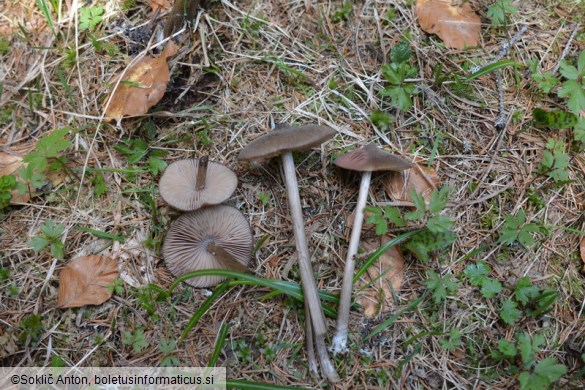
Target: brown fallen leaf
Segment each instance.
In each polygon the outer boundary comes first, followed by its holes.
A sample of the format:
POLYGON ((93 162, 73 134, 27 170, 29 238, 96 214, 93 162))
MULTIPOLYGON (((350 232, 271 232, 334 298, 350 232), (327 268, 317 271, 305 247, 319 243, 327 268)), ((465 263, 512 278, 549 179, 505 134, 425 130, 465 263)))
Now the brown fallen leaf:
MULTIPOLYGON (((358 285, 362 287, 372 283, 372 285, 357 293, 356 301, 362 306, 366 317, 371 318, 386 310, 391 307, 394 303, 392 294, 400 289, 404 279, 404 258, 399 247, 394 246, 381 255, 377 262, 372 265, 362 277, 358 285)), ((384 241, 392 238, 384 235, 383 237, 361 240, 360 246, 367 252, 371 252, 379 248, 384 241)))
POLYGON ((473 10, 468 2, 462 2, 458 0, 417 0, 416 5, 416 11, 420 26, 426 33, 438 35, 443 41, 448 48, 463 49, 466 47, 477 46, 480 40, 480 18, 473 10))
POLYGON ((110 102, 106 109, 105 117, 108 119, 114 119, 119 120, 124 116, 131 116, 142 115, 148 112, 149 108, 158 103, 165 93, 170 77, 167 59, 177 53, 177 46, 170 40, 167 45, 159 57, 146 57, 142 59, 124 73, 121 73, 114 77, 114 85, 121 76, 124 77, 113 92, 113 97, 106 99, 106 105, 109 100, 110 102))
POLYGON ((109 291, 108 287, 118 276, 117 262, 110 258, 103 256, 83 256, 75 259, 65 266, 61 272, 58 293, 58 298, 57 307, 62 308, 80 307, 86 305, 98 305, 104 302, 112 296, 112 291, 109 291))
MULTIPOLYGON (((0 152, 0 177, 4 176, 13 175, 19 183, 23 181, 17 171, 24 165, 23 157, 16 153, 12 153, 0 152)), ((30 199, 30 192, 25 192, 24 194, 20 194, 17 190, 12 190, 11 193, 12 196, 10 200, 10 204, 16 204, 27 203, 30 199)))
POLYGON ((431 167, 427 167, 417 164, 418 167, 412 168, 401 173, 393 172, 385 177, 383 181, 384 188, 387 195, 392 197, 395 201, 412 201, 409 194, 413 188, 417 193, 421 194, 426 201, 430 200, 431 195, 434 189, 430 182, 432 182, 435 188, 439 186, 439 180, 435 169, 431 167))
POLYGON ((171 3, 167 0, 150 0, 149 4, 151 8, 151 12, 148 16, 150 19, 159 13, 164 12, 171 8, 171 3))
POLYGON ((23 159, 21 155, 11 153, 1 152, 0 150, 0 177, 10 175, 16 174, 19 168, 23 165, 22 159, 23 159))

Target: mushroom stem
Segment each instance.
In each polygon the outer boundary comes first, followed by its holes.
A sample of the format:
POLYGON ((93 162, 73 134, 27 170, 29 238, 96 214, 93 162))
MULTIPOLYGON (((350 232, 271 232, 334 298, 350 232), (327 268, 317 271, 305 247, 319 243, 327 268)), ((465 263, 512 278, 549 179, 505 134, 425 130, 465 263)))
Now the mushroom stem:
POLYGON ((293 226, 303 293, 306 307, 308 304, 309 317, 305 320, 311 323, 313 332, 312 333, 323 372, 329 381, 333 382, 340 381, 334 367, 330 361, 325 346, 325 335, 327 331, 324 316, 315 281, 311 264, 307 241, 305 235, 300 198, 298 191, 298 185, 292 153, 288 151, 282 154, 282 158, 285 181, 285 185, 287 189, 289 206, 293 222, 293 226))
POLYGON ((218 245, 214 242, 207 243, 206 249, 208 252, 215 256, 218 261, 225 269, 234 270, 246 273, 250 273, 250 270, 242 264, 237 261, 231 254, 222 247, 218 245))
POLYGON ((197 182, 196 188, 199 192, 205 188, 206 184, 206 179, 208 163, 208 156, 204 156, 199 159, 198 163, 198 167, 196 179, 196 184, 197 182))
POLYGON ((315 356, 315 352, 313 340, 313 335, 312 326, 310 318, 310 310, 306 299, 304 304, 305 312, 305 326, 306 334, 305 334, 307 349, 309 371, 311 375, 315 380, 319 380, 320 376, 319 375, 317 361, 315 356))
POLYGON ((291 152, 283 152, 282 158, 285 181, 288 194, 288 200, 293 223, 293 227, 297 252, 299 270, 300 270, 304 299, 308 301, 311 321, 313 325, 314 335, 318 337, 326 334, 326 327, 322 308, 313 274, 308 246, 305 234, 301 205, 293 158, 291 152))
POLYGON ((363 223, 364 214, 371 178, 371 171, 364 171, 362 175, 357 203, 356 205, 354 221, 347 254, 344 271, 340 301, 338 308, 338 314, 336 326, 336 333, 333 338, 331 350, 335 354, 348 352, 347 342, 348 334, 349 314, 351 303, 353 280, 355 265, 355 256, 357 252, 363 223))
POLYGON ((320 337, 315 337, 315 344, 317 352, 321 366, 322 371, 324 375, 331 383, 335 383, 340 381, 340 378, 331 360, 330 360, 326 345, 324 336, 320 337))

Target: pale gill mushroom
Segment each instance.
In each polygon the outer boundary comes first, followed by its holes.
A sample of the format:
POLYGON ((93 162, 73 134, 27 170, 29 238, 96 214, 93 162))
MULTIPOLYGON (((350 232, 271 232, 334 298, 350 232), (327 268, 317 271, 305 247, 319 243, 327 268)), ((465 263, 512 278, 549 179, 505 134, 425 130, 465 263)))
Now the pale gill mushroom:
MULTIPOLYGON (((307 346, 311 348, 311 336, 314 340, 322 371, 330 382, 336 382, 340 379, 330 359, 326 348, 325 337, 327 330, 321 304, 313 274, 308 246, 304 229, 304 225, 296 175, 292 152, 307 149, 319 145, 336 134, 335 130, 327 126, 311 125, 293 127, 281 124, 276 126, 273 131, 264 135, 250 143, 239 153, 238 160, 245 161, 270 158, 281 154, 285 181, 285 185, 287 189, 289 206, 293 222, 293 227, 305 304, 305 311, 311 315, 307 319, 307 346)), ((316 364, 310 360, 309 365, 313 375, 316 375, 316 364)), ((311 350, 308 355, 310 359, 313 355, 311 350)))
POLYGON ((334 164, 345 169, 357 171, 361 171, 362 175, 351 236, 345 263, 343 280, 336 327, 336 332, 333 338, 331 350, 335 354, 348 352, 347 343, 349 318, 355 262, 355 257, 359 244, 364 214, 372 171, 380 171, 384 170, 395 171, 401 171, 415 166, 402 158, 383 151, 373 144, 369 144, 364 147, 349 152, 337 158, 334 164))

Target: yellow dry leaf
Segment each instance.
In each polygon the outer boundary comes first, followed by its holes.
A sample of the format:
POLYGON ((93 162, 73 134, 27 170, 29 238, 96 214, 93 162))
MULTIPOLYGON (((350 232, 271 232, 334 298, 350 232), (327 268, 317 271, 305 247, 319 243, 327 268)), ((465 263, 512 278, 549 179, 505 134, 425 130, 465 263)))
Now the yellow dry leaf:
POLYGON ((383 183, 386 194, 397 201, 412 201, 409 194, 413 188, 417 193, 422 195, 425 200, 429 201, 432 193, 434 189, 430 182, 432 182, 435 188, 439 186, 439 180, 435 169, 431 167, 428 168, 417 164, 418 168, 414 167, 408 170, 401 172, 392 172, 384 179, 383 183))
POLYGON ((443 41, 446 47, 460 50, 472 46, 477 46, 480 40, 480 18, 473 10, 468 2, 462 2, 458 0, 417 0, 416 5, 416 11, 420 26, 426 33, 438 35, 443 41))
MULTIPOLYGON (((131 116, 142 115, 148 112, 149 108, 158 103, 165 93, 170 77, 167 59, 177 53, 177 48, 175 44, 170 41, 167 45, 159 57, 146 57, 142 59, 124 73, 118 75, 113 79, 117 81, 122 76, 123 78, 114 91, 109 104, 106 109, 105 118, 119 120, 124 116, 131 116)), ((110 96, 106 101, 106 105, 110 98, 110 96)))
MULTIPOLYGON (((366 317, 372 318, 391 307, 394 303, 392 294, 398 292, 404 280, 404 258, 399 247, 394 246, 381 255, 377 262, 372 265, 362 277, 358 286, 362 286, 372 285, 357 293, 356 301, 362 306, 366 317)), ((383 244, 382 240, 388 240, 392 237, 384 236, 385 237, 362 240, 360 245, 367 253, 376 250, 383 244)))
POLYGON ((83 256, 75 259, 65 266, 60 275, 57 306, 60 308, 80 307, 86 305, 98 305, 104 302, 111 297, 112 293, 108 288, 118 277, 117 261, 104 256, 83 256))

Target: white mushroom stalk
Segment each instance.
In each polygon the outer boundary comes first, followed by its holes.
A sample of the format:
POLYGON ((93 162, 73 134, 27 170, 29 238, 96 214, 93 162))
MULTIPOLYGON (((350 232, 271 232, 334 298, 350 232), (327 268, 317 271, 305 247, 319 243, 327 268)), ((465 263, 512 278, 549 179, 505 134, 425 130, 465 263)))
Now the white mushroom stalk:
POLYGON ((315 280, 313 274, 307 240, 305 235, 303 218, 294 163, 291 151, 307 149, 319 145, 336 134, 335 130, 325 126, 310 125, 295 127, 280 124, 276 126, 274 130, 253 141, 240 151, 238 159, 244 161, 263 159, 275 156, 282 155, 282 159, 285 183, 287 189, 289 206, 293 222, 293 226, 305 306, 306 316, 306 339, 308 347, 309 368, 312 374, 316 375, 317 367, 313 348, 315 348, 324 376, 331 382, 339 382, 339 377, 329 357, 325 342, 325 337, 327 329, 315 280))
POLYGON ((315 280, 313 274, 308 246, 304 229, 304 224, 296 175, 292 153, 289 151, 282 154, 283 167, 288 197, 289 206, 293 222, 293 227, 297 252, 298 264, 301 276, 301 282, 304 297, 310 316, 307 320, 311 322, 313 333, 313 339, 321 366, 322 371, 329 381, 334 382, 339 381, 339 377, 329 357, 325 342, 325 337, 327 330, 315 280))
POLYGON ((331 350, 335 354, 348 352, 347 342, 349 327, 349 320, 355 264, 355 256, 358 249, 366 204, 371 179, 372 171, 388 170, 395 171, 400 171, 410 168, 415 165, 408 161, 379 149, 374 144, 370 144, 365 147, 348 152, 335 160, 334 164, 346 169, 362 172, 362 176, 351 235, 346 259, 336 326, 336 332, 332 340, 331 350))
POLYGON ((345 263, 340 302, 337 310, 338 314, 336 326, 336 332, 332 340, 331 350, 335 354, 348 352, 347 343, 349 324, 349 314, 351 303, 352 290, 355 265, 355 256, 358 250, 363 223, 364 215, 371 178, 371 172, 367 171, 362 173, 358 198, 356 206, 355 215, 345 263))

